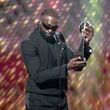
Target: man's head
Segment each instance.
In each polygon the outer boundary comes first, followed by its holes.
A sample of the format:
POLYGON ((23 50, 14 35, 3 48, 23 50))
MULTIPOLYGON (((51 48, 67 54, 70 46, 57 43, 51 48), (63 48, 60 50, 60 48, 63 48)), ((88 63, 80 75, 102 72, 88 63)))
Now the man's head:
POLYGON ((41 31, 47 36, 49 37, 54 34, 58 27, 59 19, 58 13, 53 9, 49 9, 51 8, 44 10, 41 14, 40 18, 40 22, 39 23, 41 31))

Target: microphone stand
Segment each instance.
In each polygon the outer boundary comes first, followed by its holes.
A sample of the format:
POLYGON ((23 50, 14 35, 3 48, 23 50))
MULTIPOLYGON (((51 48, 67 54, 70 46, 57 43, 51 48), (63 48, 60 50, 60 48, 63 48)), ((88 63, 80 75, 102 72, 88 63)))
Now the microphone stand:
MULTIPOLYGON (((59 69, 59 97, 58 104, 59 102, 58 106, 59 104, 59 110, 60 110, 61 104, 61 77, 60 73, 61 71, 61 67, 59 69)), ((59 66, 61 66, 62 63, 63 54, 66 49, 66 44, 64 44, 66 43, 62 44, 62 47, 60 55, 61 58, 59 66)))

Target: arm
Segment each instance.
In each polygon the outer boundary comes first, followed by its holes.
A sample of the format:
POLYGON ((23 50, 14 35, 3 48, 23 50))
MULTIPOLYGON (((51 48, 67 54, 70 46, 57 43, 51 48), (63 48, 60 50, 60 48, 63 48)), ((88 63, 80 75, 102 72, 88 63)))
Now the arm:
MULTIPOLYGON (((84 45, 84 51, 83 49, 84 53, 84 57, 86 58, 87 61, 90 56, 92 52, 92 50, 88 43, 85 42, 83 45, 84 45)), ((70 47, 66 46, 67 56, 67 60, 69 63, 69 60, 75 57, 75 53, 70 47)), ((63 35, 59 32, 58 33, 61 41, 65 43, 65 40, 63 35)), ((82 45, 81 43, 78 50, 78 52, 81 47, 82 45)))
MULTIPOLYGON (((92 49, 89 45, 85 43, 84 46, 84 56, 86 59, 87 61, 92 53, 92 49)), ((67 57, 68 61, 76 56, 75 55, 74 53, 75 53, 71 48, 67 47, 67 57)), ((82 46, 81 44, 80 46, 82 46)), ((79 46, 79 48, 80 48, 80 47, 79 46)))
POLYGON ((57 34, 58 40, 59 38, 62 43, 63 44, 65 45, 61 47, 66 47, 67 58, 67 62, 69 62, 70 59, 74 58, 74 53, 72 49, 68 46, 67 45, 65 41, 65 39, 63 35, 61 34, 63 33, 57 32, 57 34))
POLYGON ((41 84, 46 82, 50 80, 59 79, 59 74, 60 74, 60 78, 62 79, 66 78, 66 73, 67 73, 66 69, 66 65, 62 65, 57 67, 51 68, 53 69, 48 69, 44 70, 42 63, 41 65, 40 57, 38 51, 38 49, 37 49, 31 44, 27 41, 23 41, 25 42, 22 42, 21 47, 21 49, 24 61, 25 64, 29 74, 29 78, 30 76, 36 83, 41 84), (60 72, 59 71, 60 68, 60 72))

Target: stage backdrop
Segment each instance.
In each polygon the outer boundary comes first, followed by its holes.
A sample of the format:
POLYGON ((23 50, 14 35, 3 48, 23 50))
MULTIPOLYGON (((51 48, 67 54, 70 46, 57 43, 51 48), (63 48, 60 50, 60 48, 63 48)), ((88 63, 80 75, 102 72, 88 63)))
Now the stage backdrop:
POLYGON ((65 37, 68 44, 72 49, 77 49, 79 41, 79 37, 78 25, 84 20, 89 20, 94 27, 95 31, 95 36, 90 44, 93 48, 93 53, 90 58, 87 66, 81 73, 77 74, 73 74, 69 79, 69 89, 67 93, 68 99, 69 109, 72 110, 110 110, 110 85, 109 87, 110 81, 110 7, 110 0, 0 0, 0 110, 25 110, 25 103, 24 99, 26 80, 28 76, 23 61, 20 51, 20 44, 22 40, 26 37, 30 35, 30 33, 34 30, 37 25, 38 19, 41 12, 46 8, 50 7, 56 9, 59 13, 61 17, 61 22, 58 31, 61 31, 65 37))

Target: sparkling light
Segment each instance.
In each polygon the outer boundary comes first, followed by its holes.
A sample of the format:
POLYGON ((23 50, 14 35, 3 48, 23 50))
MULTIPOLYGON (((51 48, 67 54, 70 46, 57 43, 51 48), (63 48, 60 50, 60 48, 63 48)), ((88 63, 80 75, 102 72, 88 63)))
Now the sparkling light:
MULTIPOLYGON (((56 1, 48 0, 44 1, 40 0, 13 0, 15 1, 7 0, 0 0, 0 110, 25 110, 24 101, 25 87, 24 89, 27 76, 26 68, 24 65, 20 51, 20 43, 25 37, 29 35, 36 26, 37 25, 40 12, 47 7, 51 7, 57 9, 60 15, 61 12, 61 25, 58 31, 61 31, 64 35, 68 44, 72 45, 78 43, 77 37, 78 35, 78 26, 82 20, 88 20, 94 25, 95 35, 93 39, 90 44, 93 48, 93 53, 90 58, 87 62, 87 67, 80 73, 72 73, 75 75, 71 75, 71 79, 70 83, 71 89, 69 89, 69 94, 67 93, 68 98, 69 102, 69 106, 70 110, 110 110, 110 84, 109 86, 110 80, 110 37, 109 39, 110 34, 109 23, 110 23, 109 4, 109 0, 66 0, 54 0, 56 1)), ((74 49, 73 47, 70 48, 74 49)))

